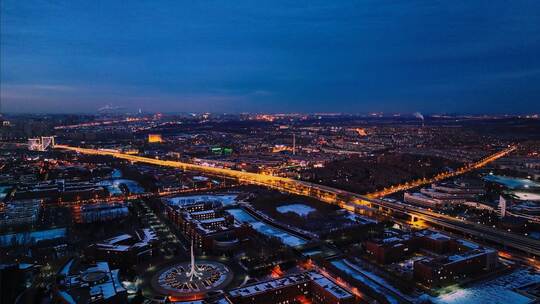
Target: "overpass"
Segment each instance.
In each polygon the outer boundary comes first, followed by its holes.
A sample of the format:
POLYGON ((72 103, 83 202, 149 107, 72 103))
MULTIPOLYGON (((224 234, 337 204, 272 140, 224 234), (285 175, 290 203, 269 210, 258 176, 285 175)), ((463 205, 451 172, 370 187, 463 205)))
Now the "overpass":
MULTIPOLYGON (((403 214, 411 217, 413 221, 420 220, 448 229, 457 231, 475 238, 488 240, 507 248, 511 248, 540 257, 540 242, 523 236, 509 233, 471 222, 444 215, 422 208, 395 202, 391 202, 354 193, 318 184, 281 177, 199 165, 176 161, 163 160, 126 154, 117 151, 83 148, 64 145, 56 145, 55 148, 84 154, 109 156, 129 161, 177 168, 188 171, 196 171, 215 176, 234 179, 240 182, 267 187, 294 194, 312 197, 325 202, 338 205, 347 209, 357 211, 358 206, 365 206, 389 213, 403 214)), ((464 169, 460 169, 461 174, 478 168, 515 150, 517 148, 513 146, 468 166, 464 169)))

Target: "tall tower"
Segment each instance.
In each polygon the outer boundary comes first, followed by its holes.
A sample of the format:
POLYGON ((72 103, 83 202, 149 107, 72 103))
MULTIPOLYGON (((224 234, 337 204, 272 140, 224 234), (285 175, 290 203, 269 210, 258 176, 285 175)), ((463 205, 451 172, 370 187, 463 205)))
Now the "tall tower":
POLYGON ((296 153, 296 146, 295 137, 295 133, 293 133, 293 155, 297 154, 296 153))
POLYGON ((506 211, 507 205, 506 201, 502 195, 500 195, 498 206, 498 209, 500 217, 503 218, 506 216, 506 211))
POLYGON ((202 275, 197 268, 195 261, 194 248, 194 241, 192 237, 191 248, 191 265, 190 270, 186 275, 189 279, 191 282, 193 279, 194 278, 198 278, 202 276, 202 275))

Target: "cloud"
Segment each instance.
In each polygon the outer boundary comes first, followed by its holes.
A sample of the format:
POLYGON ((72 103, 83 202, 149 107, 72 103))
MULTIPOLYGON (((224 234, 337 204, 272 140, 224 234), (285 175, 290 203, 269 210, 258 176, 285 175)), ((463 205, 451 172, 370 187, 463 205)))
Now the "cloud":
POLYGON ((47 84, 10 84, 2 85, 1 96, 3 103, 3 109, 8 112, 35 112, 58 113, 81 112, 94 112, 104 105, 111 104, 132 111, 141 108, 147 111, 164 112, 207 111, 240 112, 254 105, 256 99, 272 95, 271 91, 261 90, 246 91, 242 90, 210 89, 205 91, 187 92, 169 92, 156 88, 141 86, 118 86, 96 85, 88 86, 64 84, 47 84))
MULTIPOLYGON (((0 75, 5 108, 38 112, 44 110, 92 111, 108 103, 159 111, 328 111, 423 110, 445 108, 448 101, 456 101, 456 108, 485 110, 494 100, 500 100, 501 110, 518 111, 515 100, 538 100, 537 78, 540 68, 539 14, 540 1, 527 3, 493 0, 487 6, 485 1, 471 0, 466 3, 413 1, 344 1, 306 0, 294 3, 275 1, 217 1, 210 3, 199 1, 173 1, 166 5, 156 5, 141 1, 127 5, 121 1, 111 1, 106 6, 79 1, 5 0, 2 7, 0 75)), ((529 104, 520 110, 531 110, 529 104)))

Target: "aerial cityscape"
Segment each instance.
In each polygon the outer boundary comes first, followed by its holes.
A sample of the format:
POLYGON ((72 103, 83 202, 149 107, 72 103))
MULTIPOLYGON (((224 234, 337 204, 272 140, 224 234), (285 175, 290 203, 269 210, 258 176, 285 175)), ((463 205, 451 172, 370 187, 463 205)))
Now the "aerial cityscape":
POLYGON ((0 4, 0 303, 85 304, 119 303, 252 304, 401 304, 540 303, 540 2, 471 1, 467 3, 411 1, 344 2, 302 1, 296 3, 258 2, 167 2, 4 0, 0 4))

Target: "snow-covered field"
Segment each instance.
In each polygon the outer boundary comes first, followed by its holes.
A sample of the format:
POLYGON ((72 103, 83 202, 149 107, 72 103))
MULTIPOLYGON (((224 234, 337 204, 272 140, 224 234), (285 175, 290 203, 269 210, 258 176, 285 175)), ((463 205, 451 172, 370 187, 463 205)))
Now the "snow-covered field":
POLYGON ((220 201, 223 206, 233 205, 236 201, 237 195, 194 195, 190 196, 184 196, 174 197, 169 199, 169 205, 179 205, 181 206, 201 202, 220 201))
POLYGON ((524 304, 533 302, 531 299, 512 290, 532 283, 536 283, 540 282, 540 273, 531 271, 524 269, 519 269, 507 275, 502 276, 491 281, 479 283, 467 288, 460 288, 450 292, 431 299, 435 304, 469 304, 478 303, 501 304, 524 304))
POLYGON ((283 213, 292 212, 300 216, 306 216, 312 212, 316 211, 317 210, 313 208, 304 204, 296 203, 293 204, 283 205, 276 208, 277 212, 283 213))
POLYGON ((253 217, 242 209, 228 209, 227 212, 234 216, 237 221, 243 222, 251 224, 254 229, 259 232, 263 234, 279 238, 283 243, 292 247, 302 245, 306 243, 304 239, 297 237, 282 230, 269 225, 260 221, 253 217))

